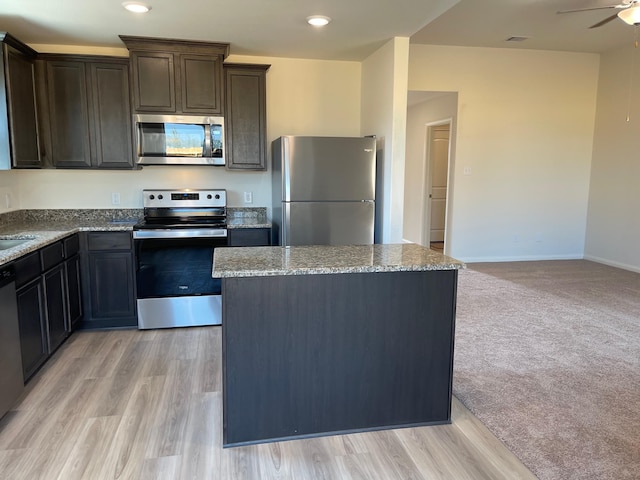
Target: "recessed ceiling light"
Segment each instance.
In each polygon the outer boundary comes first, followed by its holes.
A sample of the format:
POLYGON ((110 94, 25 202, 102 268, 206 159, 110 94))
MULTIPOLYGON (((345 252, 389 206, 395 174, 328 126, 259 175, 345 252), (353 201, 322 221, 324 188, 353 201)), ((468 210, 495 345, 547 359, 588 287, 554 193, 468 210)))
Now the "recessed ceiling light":
POLYGON ((318 15, 315 15, 307 17, 307 22, 311 25, 317 27, 325 26, 326 25, 330 23, 331 19, 330 17, 318 15))
POLYGON ((143 3, 135 2, 126 2, 122 3, 123 7, 129 11, 136 13, 146 13, 150 11, 151 10, 151 6, 149 6, 143 3))

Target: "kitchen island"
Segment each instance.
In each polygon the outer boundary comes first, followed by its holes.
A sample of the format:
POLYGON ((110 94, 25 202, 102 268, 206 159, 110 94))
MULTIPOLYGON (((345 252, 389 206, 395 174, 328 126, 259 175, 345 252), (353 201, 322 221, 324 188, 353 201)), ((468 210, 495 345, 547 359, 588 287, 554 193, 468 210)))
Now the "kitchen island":
POLYGON ((461 262, 415 244, 396 245, 225 248, 215 250, 212 276, 222 278, 223 312, 223 445, 230 446, 293 438, 389 428, 450 423, 451 391, 457 276, 457 270, 465 267, 461 262))

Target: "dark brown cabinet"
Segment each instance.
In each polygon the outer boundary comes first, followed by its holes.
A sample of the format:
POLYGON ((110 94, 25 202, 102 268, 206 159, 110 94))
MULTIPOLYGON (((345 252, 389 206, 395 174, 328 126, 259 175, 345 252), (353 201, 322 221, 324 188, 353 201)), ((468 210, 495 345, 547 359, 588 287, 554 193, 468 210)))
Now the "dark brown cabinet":
POLYGON ((46 360, 49 354, 47 338, 43 282, 39 275, 38 277, 17 290, 18 316, 19 320, 23 373, 25 381, 31 377, 35 372, 46 360))
POLYGON ((241 229, 228 229, 228 245, 237 247, 250 246, 270 246, 271 229, 267 228, 245 228, 241 229))
POLYGON ((44 55, 43 81, 46 85, 47 104, 43 114, 48 120, 49 131, 46 139, 49 164, 59 168, 86 168, 129 169, 134 168, 131 114, 130 107, 128 60, 109 57, 92 57, 68 55, 44 55))
POLYGON ((266 73, 271 65, 237 64, 224 64, 225 82, 225 107, 227 169, 250 170, 265 170, 267 145, 266 136, 266 73))
POLYGON ((24 379, 28 380, 47 359, 64 341, 71 333, 82 316, 82 307, 79 287, 80 283, 80 272, 77 267, 79 243, 78 235, 73 235, 25 256, 15 262, 17 297, 24 379))
POLYGON ((134 110, 138 113, 168 113, 222 115, 224 107, 222 99, 222 64, 228 53, 229 44, 126 36, 119 36, 130 51, 130 60, 132 76, 131 84, 134 110))
POLYGON ((47 321, 49 348, 50 353, 56 350, 62 343, 70 333, 70 326, 67 322, 66 287, 66 273, 63 263, 47 271, 43 276, 47 321))
POLYGON ((80 246, 79 235, 74 235, 64 240, 65 260, 65 269, 67 284, 66 283, 67 315, 70 331, 76 330, 83 316, 82 295, 80 258, 79 254, 80 246))
POLYGON ((83 272, 83 291, 85 310, 81 328, 93 329, 102 328, 129 327, 137 326, 136 304, 131 232, 89 232, 82 238, 83 272))
POLYGON ((36 101, 35 66, 36 52, 7 33, 0 32, 2 64, 0 68, 0 126, 0 168, 37 168, 42 165, 40 156, 36 101))

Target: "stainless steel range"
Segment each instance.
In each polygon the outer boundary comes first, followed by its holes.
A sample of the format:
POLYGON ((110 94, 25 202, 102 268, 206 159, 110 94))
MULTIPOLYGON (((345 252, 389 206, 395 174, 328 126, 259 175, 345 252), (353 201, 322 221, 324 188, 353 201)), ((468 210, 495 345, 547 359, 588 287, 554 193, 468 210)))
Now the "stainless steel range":
POLYGON ((211 277, 214 248, 227 245, 226 211, 226 190, 183 190, 144 190, 144 219, 135 226, 133 234, 136 257, 136 271, 138 324, 140 329, 163 328, 221 324, 221 281, 211 277))

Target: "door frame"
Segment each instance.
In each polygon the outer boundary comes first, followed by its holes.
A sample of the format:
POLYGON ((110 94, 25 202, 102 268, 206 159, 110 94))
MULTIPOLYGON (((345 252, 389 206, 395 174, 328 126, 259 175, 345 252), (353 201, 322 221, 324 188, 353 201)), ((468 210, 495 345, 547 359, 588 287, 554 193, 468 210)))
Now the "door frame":
POLYGON ((431 122, 425 124, 425 142, 424 149, 422 189, 423 193, 422 212, 423 224, 422 222, 421 242, 423 246, 430 247, 431 215, 431 195, 433 162, 431 146, 434 134, 434 127, 445 125, 449 125, 449 139, 447 153, 447 192, 445 206, 444 249, 443 253, 447 254, 449 249, 449 216, 451 193, 452 161, 451 156, 453 136, 453 116, 443 119, 431 122))

